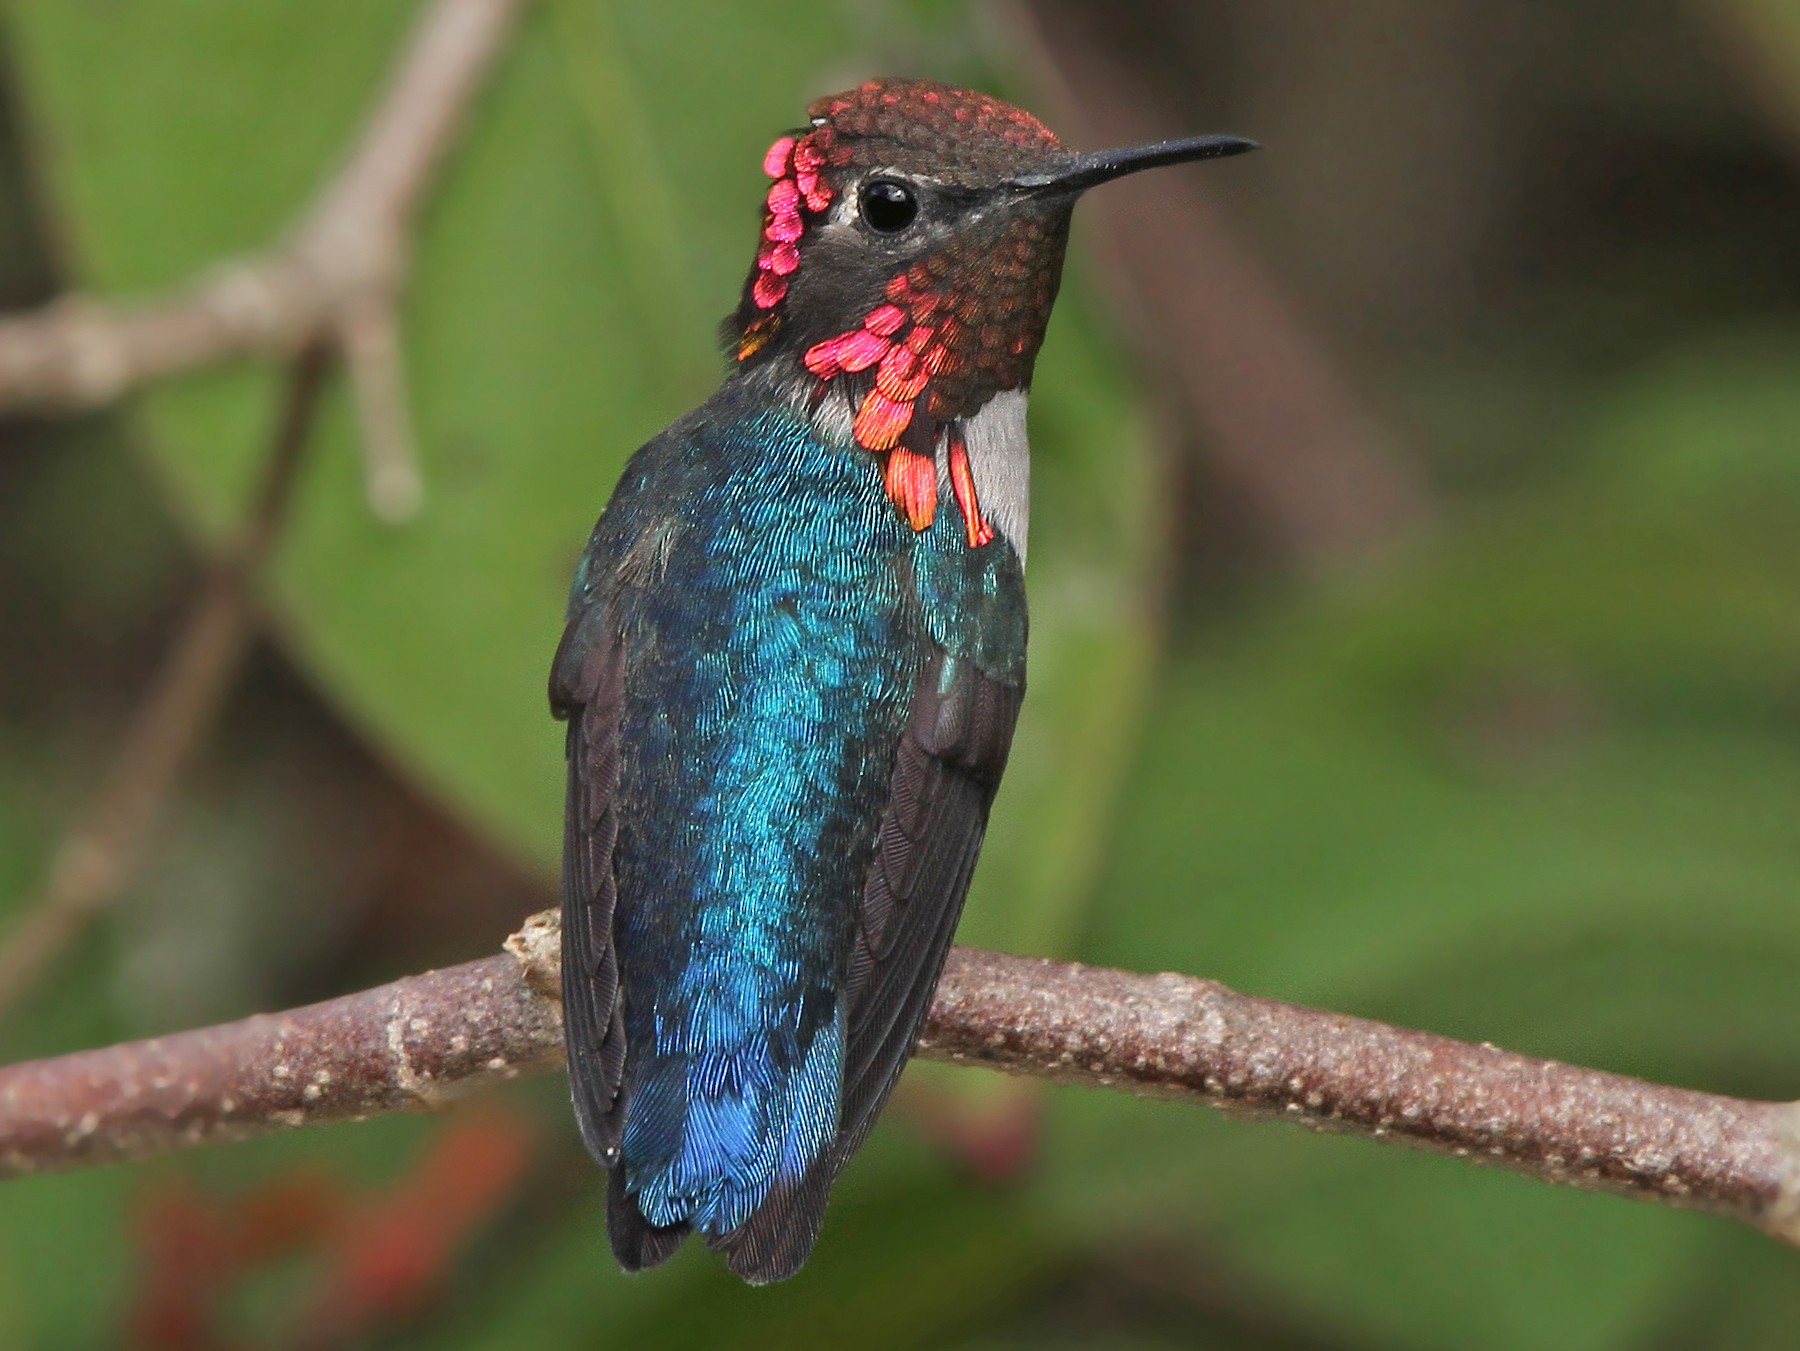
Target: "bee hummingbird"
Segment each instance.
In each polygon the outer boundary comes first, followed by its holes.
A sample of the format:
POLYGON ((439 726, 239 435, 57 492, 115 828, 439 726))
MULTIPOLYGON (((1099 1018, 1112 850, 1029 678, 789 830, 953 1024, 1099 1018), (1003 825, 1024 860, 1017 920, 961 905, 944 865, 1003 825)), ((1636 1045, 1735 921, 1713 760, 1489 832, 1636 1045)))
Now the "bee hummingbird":
POLYGON ((879 79, 811 105, 808 124, 773 142, 756 259, 725 332, 731 369, 717 392, 632 457, 581 558, 549 684, 553 712, 568 722, 563 921, 563 1009, 573 1105, 586 1148, 608 1173, 607 1223, 613 1252, 628 1271, 662 1263, 692 1231, 753 1284, 791 1276, 813 1248, 832 1182, 867 1136, 905 1064, 947 955, 1026 686, 1027 392, 1059 283, 1073 202, 1084 189, 1143 168, 1244 152, 1252 142, 1213 136, 1096 153, 1071 153, 1031 114, 982 94, 922 80, 879 79))

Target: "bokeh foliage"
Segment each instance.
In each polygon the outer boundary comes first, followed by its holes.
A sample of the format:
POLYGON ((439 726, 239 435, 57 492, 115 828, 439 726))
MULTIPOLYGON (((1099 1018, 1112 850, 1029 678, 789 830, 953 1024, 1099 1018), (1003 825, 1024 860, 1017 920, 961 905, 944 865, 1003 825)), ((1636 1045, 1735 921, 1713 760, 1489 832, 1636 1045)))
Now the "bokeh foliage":
MULTIPOLYGON (((1793 1097, 1800 1066, 1800 831, 1800 315, 1722 323, 1556 396, 1555 440, 1456 500, 1422 536, 1317 588, 1265 582, 1221 605, 1168 603, 1169 472, 1077 258, 1041 367, 1033 405, 1032 695, 962 937, 968 942, 1215 976, 1239 987, 1721 1091, 1793 1097)), ((570 565, 626 454, 716 378, 711 319, 728 308, 749 257, 761 148, 812 97, 902 49, 921 72, 990 83, 962 5, 624 4, 546 0, 526 20, 425 217, 406 313, 406 360, 429 494, 415 522, 384 527, 363 508, 348 400, 333 390, 272 584, 279 644, 333 711, 411 782, 541 873, 554 866, 561 745, 541 695, 570 565)), ((901 1124, 886 1126, 842 1185, 816 1261, 778 1292, 737 1289, 699 1252, 634 1282, 609 1268, 593 1178, 570 1157, 562 1200, 506 1219, 409 1345, 1260 1346, 1303 1327, 1318 1345, 1486 1348, 1729 1345, 1790 1345, 1800 1258, 1720 1222, 1561 1191, 1369 1145, 1221 1121, 1192 1109, 1063 1091, 1042 1096, 1038 1157, 1006 1185, 977 1182, 901 1124), (1280 1316, 1225 1317, 1207 1297, 1143 1293, 1121 1272, 1172 1268, 1280 1316)), ((43 213, 69 276, 101 294, 147 293, 268 240, 305 204, 352 134, 415 8, 398 0, 264 4, 13 0, 5 30, 43 213)), ((162 1164, 11 1185, 0 1213, 0 1346, 109 1345, 133 1257, 126 1213, 149 1175, 242 1188, 309 1162, 375 1180, 399 1170, 430 1126, 390 1121, 162 1164)), ((275 374, 238 368, 172 383, 89 435, 130 445, 181 530, 205 547, 237 518, 270 416, 275 374)), ((41 1054, 137 1031, 111 993, 118 949, 87 953, 7 1050, 41 1054)), ((0 778, 0 896, 22 895, 71 787, 0 778)), ((1393 395, 1466 439, 1457 409, 1504 407, 1520 377, 1433 355, 1393 395)), ((123 521, 73 469, 45 510, 123 521)), ((550 1086, 522 1098, 567 1135, 550 1086)), ((282 1308, 279 1288, 244 1319, 266 1333, 282 1308)), ((51 754, 10 727, 16 764, 51 754)), ((126 533, 115 567, 157 551, 126 533)))

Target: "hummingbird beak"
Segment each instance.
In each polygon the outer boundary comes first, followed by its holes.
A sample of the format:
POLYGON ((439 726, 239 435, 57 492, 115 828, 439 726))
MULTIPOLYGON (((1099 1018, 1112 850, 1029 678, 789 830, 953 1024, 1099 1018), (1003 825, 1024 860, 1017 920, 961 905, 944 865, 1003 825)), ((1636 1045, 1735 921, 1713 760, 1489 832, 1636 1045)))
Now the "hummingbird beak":
POLYGON ((1032 194, 1076 194, 1104 182, 1142 170, 1191 161, 1232 156, 1258 148, 1256 142, 1236 136, 1214 135, 1164 141, 1146 145, 1068 155, 1052 169, 1011 178, 1007 185, 1032 194))

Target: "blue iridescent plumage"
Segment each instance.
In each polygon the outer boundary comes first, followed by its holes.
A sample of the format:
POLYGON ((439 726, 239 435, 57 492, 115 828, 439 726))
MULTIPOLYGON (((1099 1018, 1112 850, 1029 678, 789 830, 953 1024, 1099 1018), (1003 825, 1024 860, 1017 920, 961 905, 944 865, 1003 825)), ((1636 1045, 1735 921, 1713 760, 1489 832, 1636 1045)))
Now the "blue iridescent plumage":
POLYGON ((696 1232, 746 1281, 777 1281, 797 1271, 815 1243, 831 1184, 870 1131, 913 1046, 951 942, 1023 699, 1026 631, 1023 561, 1029 494, 1024 400, 1058 286, 1073 200, 1085 188, 1139 168, 1243 151, 1236 138, 1203 138, 1093 154, 1069 153, 1035 117, 988 96, 927 81, 875 80, 810 105, 807 126, 778 137, 763 159, 768 186, 755 263, 726 331, 734 369, 718 393, 635 454, 583 554, 549 687, 554 712, 568 721, 562 994, 572 1096, 585 1146, 608 1172, 608 1238, 627 1270, 657 1265, 696 1232))
MULTIPOLYGON (((865 452, 825 441, 806 419, 739 380, 637 453, 590 543, 571 598, 570 627, 553 679, 559 705, 583 709, 582 673, 602 651, 622 672, 616 704, 597 701, 616 745, 609 791, 610 941, 618 978, 624 1060, 591 1148, 616 1169, 615 1223, 725 1238, 745 1224, 775 1189, 799 1189, 840 1135, 846 1075, 860 1072, 861 1096, 878 1108, 894 1066, 848 1063, 855 1041, 845 983, 897 759, 928 665, 935 695, 946 653, 1019 688, 1025 643, 1022 574, 1009 546, 970 551, 952 514, 918 534, 897 517, 865 452)), ((571 729, 571 772, 584 766, 582 718, 571 729)), ((571 865, 573 893, 595 889, 591 868, 571 865)), ((609 1014, 595 1009, 590 1033, 603 1046, 609 1014)), ((989 789, 968 829, 978 838, 989 789)), ((590 933, 589 963, 607 960, 590 933)), ((959 905, 967 868, 952 879, 959 905)), ((583 950, 578 924, 568 951, 583 950)))
POLYGON ((625 967, 658 974, 658 1001, 626 997, 627 1038, 651 1051, 627 1067, 625 1094, 640 1101, 622 1137, 626 1183, 651 1225, 687 1224, 714 1235, 737 1227, 762 1200, 777 1172, 800 1176, 834 1131, 841 1062, 834 956, 850 914, 825 900, 854 889, 858 835, 870 836, 908 696, 910 654, 901 638, 892 554, 904 528, 846 452, 831 453, 790 412, 768 409, 700 424, 688 442, 661 442, 645 452, 647 481, 688 480, 683 523, 664 542, 657 588, 636 594, 619 613, 633 675, 622 735, 641 752, 624 768, 620 887, 635 900, 615 928, 625 967))

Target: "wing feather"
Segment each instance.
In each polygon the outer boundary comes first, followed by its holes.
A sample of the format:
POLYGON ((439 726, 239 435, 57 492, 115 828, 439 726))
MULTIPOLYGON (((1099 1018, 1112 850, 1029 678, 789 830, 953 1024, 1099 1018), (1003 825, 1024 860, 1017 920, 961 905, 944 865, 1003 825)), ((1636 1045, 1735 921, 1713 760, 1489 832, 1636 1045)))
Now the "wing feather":
POLYGON ((735 1231, 710 1241, 738 1276, 757 1284, 784 1279, 802 1266, 817 1238, 831 1184, 866 1138, 905 1066, 937 985, 977 859, 991 803, 1007 759, 1024 685, 994 680, 971 663, 938 653, 926 664, 915 689, 911 718, 896 755, 891 794, 861 901, 840 1017, 845 1019, 847 1049, 837 1133, 817 1162, 796 1182, 775 1187, 757 1213, 735 1231))
POLYGON ((613 859, 618 832, 615 798, 618 781, 619 727, 623 699, 624 665, 620 648, 605 615, 592 607, 571 619, 553 664, 550 693, 553 712, 568 721, 563 884, 562 968, 565 1035, 572 1099, 584 1144, 599 1164, 610 1168, 616 1160, 620 1126, 617 1104, 624 1057, 624 1032, 618 1012, 618 965, 611 931, 617 892, 613 859))

